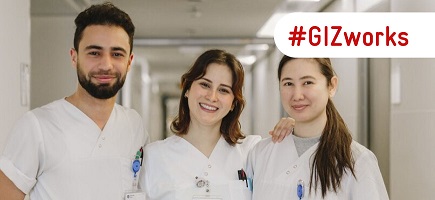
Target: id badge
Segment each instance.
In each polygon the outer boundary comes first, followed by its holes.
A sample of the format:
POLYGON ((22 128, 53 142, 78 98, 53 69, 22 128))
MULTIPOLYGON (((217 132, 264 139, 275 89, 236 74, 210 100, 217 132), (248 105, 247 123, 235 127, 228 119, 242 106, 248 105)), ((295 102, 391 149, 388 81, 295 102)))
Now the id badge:
POLYGON ((192 198, 192 200, 222 200, 222 197, 217 195, 194 195, 192 198))
POLYGON ((135 191, 137 192, 126 192, 125 195, 124 200, 146 200, 146 196, 145 193, 140 191, 135 191))

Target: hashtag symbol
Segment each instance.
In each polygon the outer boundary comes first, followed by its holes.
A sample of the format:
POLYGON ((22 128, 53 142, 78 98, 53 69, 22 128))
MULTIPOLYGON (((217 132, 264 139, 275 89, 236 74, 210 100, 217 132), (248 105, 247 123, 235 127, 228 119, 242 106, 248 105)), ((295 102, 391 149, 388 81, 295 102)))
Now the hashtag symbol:
POLYGON ((303 26, 295 26, 293 31, 290 31, 290 37, 288 39, 292 41, 292 46, 295 46, 296 41, 297 42, 297 46, 300 46, 301 41, 304 40, 305 40, 304 34, 305 36, 306 32, 304 31, 303 30, 303 26), (298 29, 299 27, 299 31, 298 29))

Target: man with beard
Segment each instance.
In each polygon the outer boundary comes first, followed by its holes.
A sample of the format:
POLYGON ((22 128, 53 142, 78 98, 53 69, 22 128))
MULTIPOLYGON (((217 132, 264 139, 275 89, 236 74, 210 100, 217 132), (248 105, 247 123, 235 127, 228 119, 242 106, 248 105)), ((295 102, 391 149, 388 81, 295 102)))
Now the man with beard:
POLYGON ((0 158, 0 199, 23 199, 27 193, 31 199, 60 199, 64 200, 105 199, 123 199, 129 192, 136 192, 141 161, 142 148, 148 141, 148 135, 145 131, 139 114, 133 110, 121 106, 115 103, 117 93, 122 87, 133 60, 132 46, 135 27, 127 14, 110 3, 105 3, 92 6, 79 14, 75 20, 76 28, 74 39, 74 47, 70 51, 72 65, 76 68, 79 83, 75 92, 69 96, 28 112, 17 122, 12 131, 3 153, 0 158))

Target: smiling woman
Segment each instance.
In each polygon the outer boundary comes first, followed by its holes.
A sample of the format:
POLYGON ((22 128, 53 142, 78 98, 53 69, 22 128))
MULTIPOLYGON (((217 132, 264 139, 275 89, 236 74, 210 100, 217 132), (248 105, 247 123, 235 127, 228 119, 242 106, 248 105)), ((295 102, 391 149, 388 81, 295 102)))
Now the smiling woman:
POLYGON ((146 147, 144 155, 145 163, 143 180, 148 199, 191 199, 195 196, 203 197, 210 195, 225 199, 250 199, 250 192, 238 178, 237 171, 243 168, 249 149, 260 140, 260 136, 244 136, 240 129, 239 118, 245 104, 242 92, 244 77, 243 67, 234 55, 221 50, 210 50, 200 55, 189 71, 184 74, 181 79, 182 93, 178 115, 172 123, 171 130, 176 134, 164 140, 152 143, 146 147))
MULTIPOLYGON (((145 185, 145 189, 149 199, 169 200, 180 199, 206 199, 210 197, 229 200, 250 200, 251 194, 245 183, 238 173, 243 174, 248 151, 260 140, 260 136, 246 136, 242 133, 239 121, 245 102, 242 92, 244 80, 244 69, 235 56, 225 51, 216 49, 207 51, 198 57, 194 64, 181 78, 182 94, 180 101, 178 116, 173 120, 171 129, 175 134, 162 141, 158 141, 146 146, 144 153, 145 165, 141 182, 145 185)), ((281 121, 288 134, 293 124, 288 122, 289 118, 281 121)))
POLYGON ((295 119, 295 127, 292 135, 284 139, 282 143, 275 144, 268 140, 261 141, 250 153, 248 157, 248 176, 254 180, 253 199, 347 199, 360 199, 383 200, 389 199, 377 161, 376 157, 370 150, 353 140, 350 132, 332 100, 338 84, 338 80, 332 67, 330 59, 326 58, 294 58, 283 56, 278 67, 278 74, 281 102, 287 114, 295 119))

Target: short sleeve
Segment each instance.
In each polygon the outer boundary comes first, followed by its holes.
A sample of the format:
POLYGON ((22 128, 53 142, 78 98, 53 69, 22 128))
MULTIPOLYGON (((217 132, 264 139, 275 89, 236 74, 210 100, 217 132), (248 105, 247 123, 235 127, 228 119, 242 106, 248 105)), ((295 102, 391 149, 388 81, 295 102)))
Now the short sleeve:
POLYGON ((38 121, 33 113, 29 110, 22 118, 17 121, 9 135, 5 148, 0 158, 0 168, 3 172, 23 193, 28 194, 36 183, 36 178, 38 175, 38 171, 40 164, 40 160, 43 156, 41 130, 38 121))

